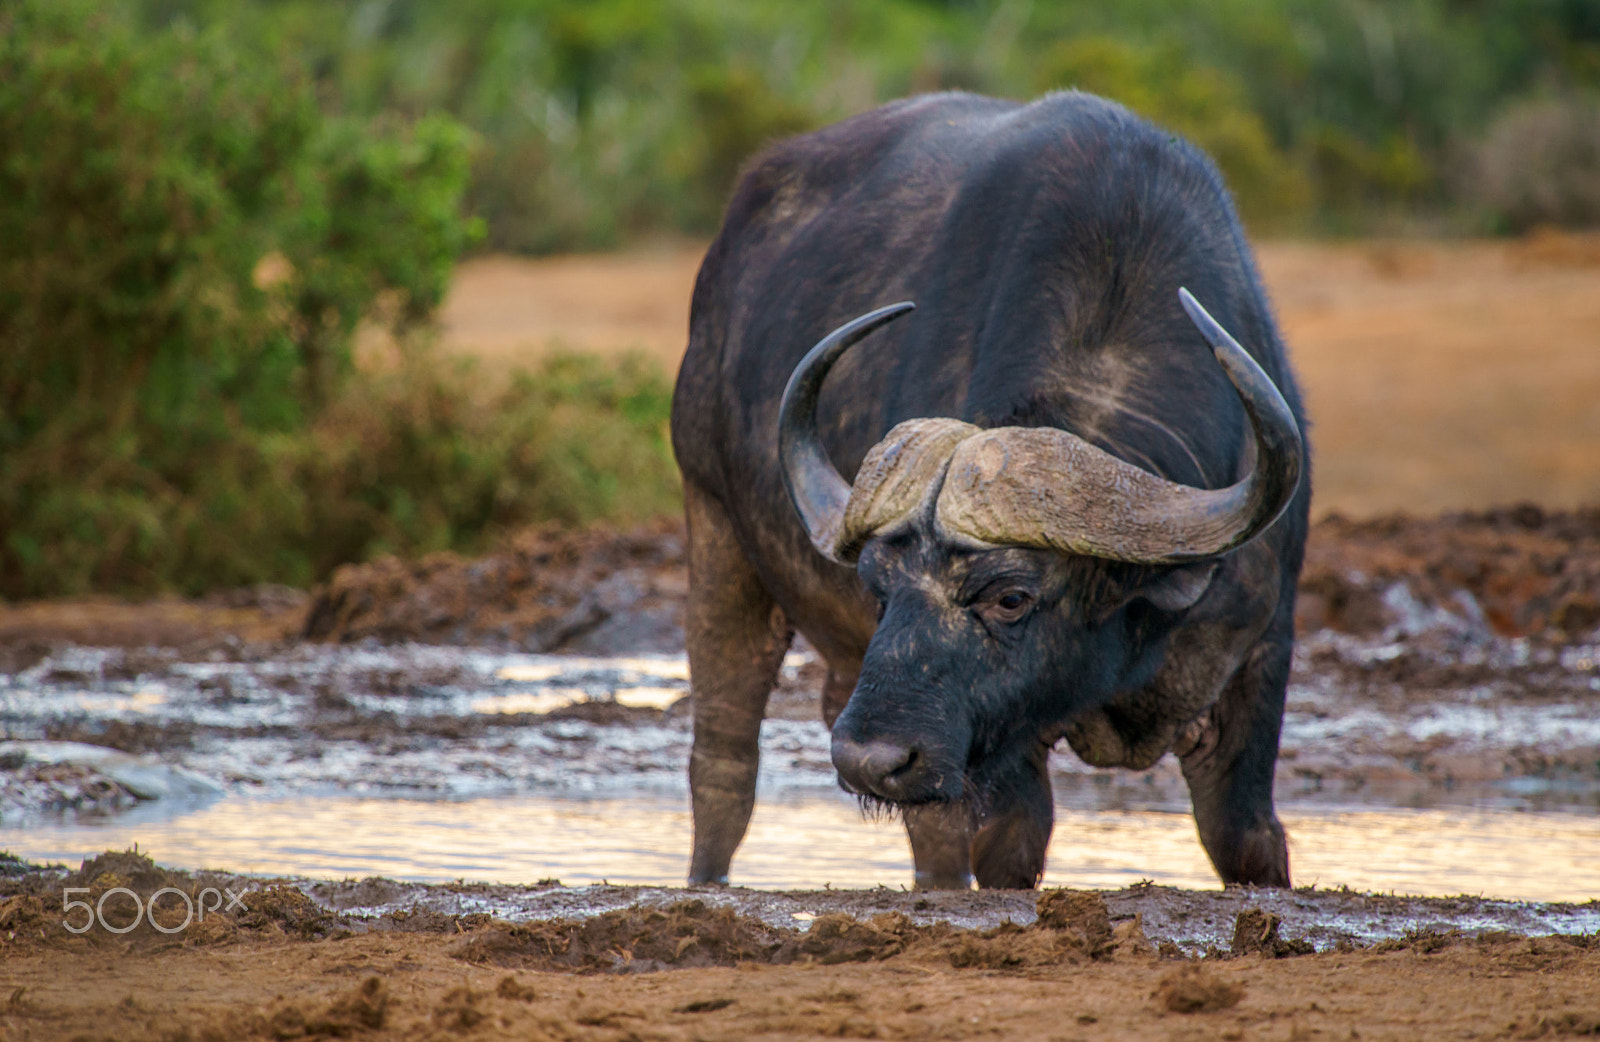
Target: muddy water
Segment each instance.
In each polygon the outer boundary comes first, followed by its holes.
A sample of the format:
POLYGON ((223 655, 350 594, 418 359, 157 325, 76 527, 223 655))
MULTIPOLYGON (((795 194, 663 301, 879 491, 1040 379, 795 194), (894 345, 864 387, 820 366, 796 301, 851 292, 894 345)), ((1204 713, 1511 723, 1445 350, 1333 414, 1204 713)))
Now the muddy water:
MULTIPOLYGON (((270 874, 448 881, 680 884, 691 827, 683 775, 691 735, 677 703, 688 686, 683 657, 586 658, 498 654, 431 647, 301 648, 194 656, 68 649, 0 683, 0 848, 34 860, 67 861, 136 843, 165 864, 270 874)), ((1310 640, 1307 653, 1340 667, 1300 671, 1291 692, 1278 790, 1298 883, 1406 894, 1469 893, 1510 899, 1584 901, 1600 895, 1600 785, 1574 771, 1507 774, 1536 747, 1546 763, 1583 760, 1595 738, 1591 659, 1566 653, 1540 667, 1570 680, 1532 696, 1502 697, 1496 686, 1530 667, 1526 647, 1476 647, 1480 661, 1506 660, 1505 677, 1478 669, 1467 689, 1397 699, 1349 672, 1419 652, 1393 645, 1367 647, 1310 640)), ((734 864, 735 882, 759 888, 902 887, 911 878, 908 851, 898 824, 869 821, 834 787, 825 732, 801 680, 812 663, 796 654, 764 729, 762 789, 751 831, 734 864)), ((1142 774, 1093 771, 1062 753, 1054 757, 1058 818, 1046 883, 1116 889, 1144 879, 1184 888, 1217 887, 1196 838, 1181 780, 1170 762, 1142 774)))
MULTIPOLYGON (((331 797, 227 799, 193 810, 152 807, 100 822, 54 822, 24 830, 0 829, 0 847, 34 860, 73 862, 103 850, 138 845, 165 863, 260 874, 335 878, 377 876, 414 881, 532 882, 552 878, 567 884, 681 885, 686 868, 690 818, 685 799, 508 797, 453 801, 331 797)), ((1600 895, 1600 817, 1567 813, 1533 814, 1501 810, 1329 810, 1289 805, 1283 815, 1291 836, 1297 883, 1408 895, 1471 894, 1522 900, 1583 902, 1600 895)), ((753 888, 903 887, 912 874, 905 840, 897 823, 863 821, 854 804, 822 793, 761 803, 733 868, 736 882, 753 888)), ((1065 811, 1059 813, 1045 884, 1114 889, 1145 879, 1165 885, 1204 890, 1218 886, 1187 815, 1148 811, 1065 811)))

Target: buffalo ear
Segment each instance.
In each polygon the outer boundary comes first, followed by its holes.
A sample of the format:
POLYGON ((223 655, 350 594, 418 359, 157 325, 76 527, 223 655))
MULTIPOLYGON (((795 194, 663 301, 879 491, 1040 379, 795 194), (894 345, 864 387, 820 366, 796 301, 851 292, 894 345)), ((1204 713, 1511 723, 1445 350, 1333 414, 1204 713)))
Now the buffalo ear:
POLYGON ((1162 610, 1172 612, 1184 610, 1193 606, 1207 591, 1217 569, 1215 561, 1172 568, 1141 586, 1136 596, 1145 600, 1162 610))

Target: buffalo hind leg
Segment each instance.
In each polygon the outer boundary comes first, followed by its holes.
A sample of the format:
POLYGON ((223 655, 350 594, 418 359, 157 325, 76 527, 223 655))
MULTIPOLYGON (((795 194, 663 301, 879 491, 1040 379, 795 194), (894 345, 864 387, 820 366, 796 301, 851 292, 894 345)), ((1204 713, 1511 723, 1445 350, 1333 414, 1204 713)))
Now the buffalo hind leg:
POLYGON ((1248 655, 1209 713, 1179 741, 1177 749, 1190 792, 1201 843, 1224 883, 1282 887, 1290 886, 1289 861, 1285 833, 1273 809, 1273 786, 1292 647, 1292 623, 1277 621, 1248 655))
POLYGON ((1048 844, 1053 826, 1053 796, 1048 773, 1048 747, 1040 743, 1030 754, 1028 771, 1018 789, 1005 794, 1005 799, 995 801, 1006 807, 1003 812, 983 819, 971 843, 972 861, 979 886, 985 888, 1029 889, 1036 887, 1044 872, 1048 844))
POLYGON ((684 490, 688 527, 690 584, 686 614, 686 639, 690 668, 694 735, 689 771, 694 824, 694 844, 689 875, 690 884, 726 883, 732 855, 744 837, 754 805, 759 755, 759 733, 768 698, 793 632, 738 546, 724 509, 713 498, 686 481, 684 490))
POLYGON ((834 724, 845 708, 857 682, 858 676, 857 672, 840 670, 830 663, 821 698, 822 719, 825 725, 831 733, 834 724))

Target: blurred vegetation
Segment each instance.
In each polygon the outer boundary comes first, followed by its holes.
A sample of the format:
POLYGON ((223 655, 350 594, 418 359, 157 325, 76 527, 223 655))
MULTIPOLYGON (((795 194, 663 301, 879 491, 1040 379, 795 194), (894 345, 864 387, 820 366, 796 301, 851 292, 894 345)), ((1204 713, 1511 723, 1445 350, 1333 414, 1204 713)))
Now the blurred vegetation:
MULTIPOLYGON (((1600 2, 1583 0, 1000 0, 454 0, 121 0, 150 28, 183 24, 217 28, 250 45, 295 56, 312 75, 326 104, 353 114, 448 112, 480 135, 470 186, 470 206, 487 221, 487 248, 534 252, 608 247, 648 233, 712 231, 741 160, 767 140, 841 118, 907 93, 956 87, 1022 98, 1073 85, 1107 95, 1193 138, 1217 157, 1255 229, 1306 232, 1395 231, 1418 225, 1474 231, 1508 229, 1520 220, 1498 200, 1475 191, 1469 171, 1494 162, 1490 132, 1513 108, 1600 91, 1600 2)), ((1537 134, 1541 154, 1517 178, 1589 162, 1567 145, 1537 134)))
POLYGON ((395 368, 360 381, 330 409, 300 445, 294 475, 303 505, 291 521, 308 532, 307 575, 323 577, 339 564, 389 553, 411 556, 437 549, 481 552, 499 535, 538 520, 580 525, 599 520, 638 521, 679 510, 680 485, 667 434, 672 386, 655 367, 637 355, 612 365, 590 356, 558 353, 507 381, 487 381, 464 359, 448 363, 425 351, 412 351, 395 368))
POLYGON ((1495 119, 1469 173, 1465 194, 1499 217, 1513 231, 1524 232, 1543 225, 1600 227, 1600 96, 1569 95, 1524 101, 1508 109, 1495 119))
POLYGON ((668 382, 641 362, 616 367, 564 356, 507 382, 491 382, 428 351, 428 322, 464 249, 547 251, 609 247, 650 235, 710 233, 744 158, 767 142, 912 92, 956 88, 1020 97, 1072 86, 1106 94, 1190 137, 1216 156, 1256 231, 1522 230, 1542 223, 1600 223, 1600 5, 1593 0, 876 0, 124 0, 0 0, 0 596, 201 589, 262 581, 311 582, 339 563, 381 553, 478 548, 508 527, 536 520, 641 517, 672 508, 677 492, 665 436, 668 382), (362 327, 384 329, 402 348, 388 365, 357 367, 351 345, 362 327))
POLYGON ((143 32, 86 0, 25 0, 0 8, 0 456, 0 596, 222 587, 269 580, 306 584, 340 563, 378 553, 474 548, 500 526, 540 519, 653 514, 676 492, 664 430, 670 391, 659 373, 561 358, 496 390, 428 353, 422 322, 441 300, 455 258, 479 233, 460 205, 469 177, 470 133, 446 115, 371 118, 327 113, 311 80, 290 67, 241 51, 216 29, 143 32), (361 322, 385 329, 403 347, 395 364, 357 372, 351 346, 361 322))

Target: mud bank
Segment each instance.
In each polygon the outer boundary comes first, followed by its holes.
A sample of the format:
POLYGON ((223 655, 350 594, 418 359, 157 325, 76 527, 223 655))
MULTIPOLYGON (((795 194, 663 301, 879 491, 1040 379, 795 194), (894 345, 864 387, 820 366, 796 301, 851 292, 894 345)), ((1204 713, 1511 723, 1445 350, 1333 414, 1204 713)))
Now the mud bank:
MULTIPOLYGON (((441 553, 411 563, 392 559, 343 568, 311 594, 273 586, 227 591, 198 601, 160 600, 137 604, 98 598, 0 605, 0 673, 24 669, 57 645, 185 648, 193 654, 227 644, 307 640, 333 642, 437 643, 536 653, 625 654, 682 650, 682 604, 688 583, 681 522, 665 520, 625 532, 598 527, 581 532, 534 528, 512 539, 499 551, 474 560, 441 553)), ((1312 525, 1297 611, 1301 634, 1327 629, 1363 636, 1418 628, 1418 610, 1454 619, 1461 630, 1554 643, 1581 642, 1600 629, 1600 506, 1559 512, 1524 504, 1500 509, 1422 517, 1398 514, 1358 522, 1332 515, 1312 525)))
MULTIPOLYGON (((664 523, 628 533, 532 531, 501 552, 472 562, 441 554, 411 565, 390 561, 341 569, 327 586, 316 592, 300 631, 310 639, 476 643, 531 652, 570 651, 587 654, 681 649, 682 599, 687 587, 682 528, 664 523)), ((1297 613, 1297 626, 1302 634, 1328 628, 1362 637, 1397 628, 1409 632, 1448 617, 1462 633, 1522 637, 1557 643, 1583 640, 1600 628, 1600 508, 1555 512, 1526 503, 1505 509, 1424 518, 1397 515, 1359 522, 1332 515, 1312 526, 1297 613)))
POLYGON ((1572 932, 1600 919, 1600 908, 1518 905, 1465 899, 1408 901, 1312 891, 1197 894, 1146 887, 1105 894, 1077 891, 966 894, 675 892, 588 888, 417 888, 382 881, 324 884, 168 872, 133 854, 106 854, 70 873, 10 864, 0 882, 1 1027, 15 1038, 115 1037, 119 1039, 328 1037, 625 1039, 850 1037, 885 1038, 1460 1037, 1534 1038, 1595 1033, 1600 952, 1594 935, 1572 932), (64 929, 57 895, 68 885, 98 906, 117 934, 94 922, 82 935, 64 929), (236 904, 191 923, 182 898, 208 888, 240 896, 236 904), (136 900, 155 911, 130 928, 136 900))

